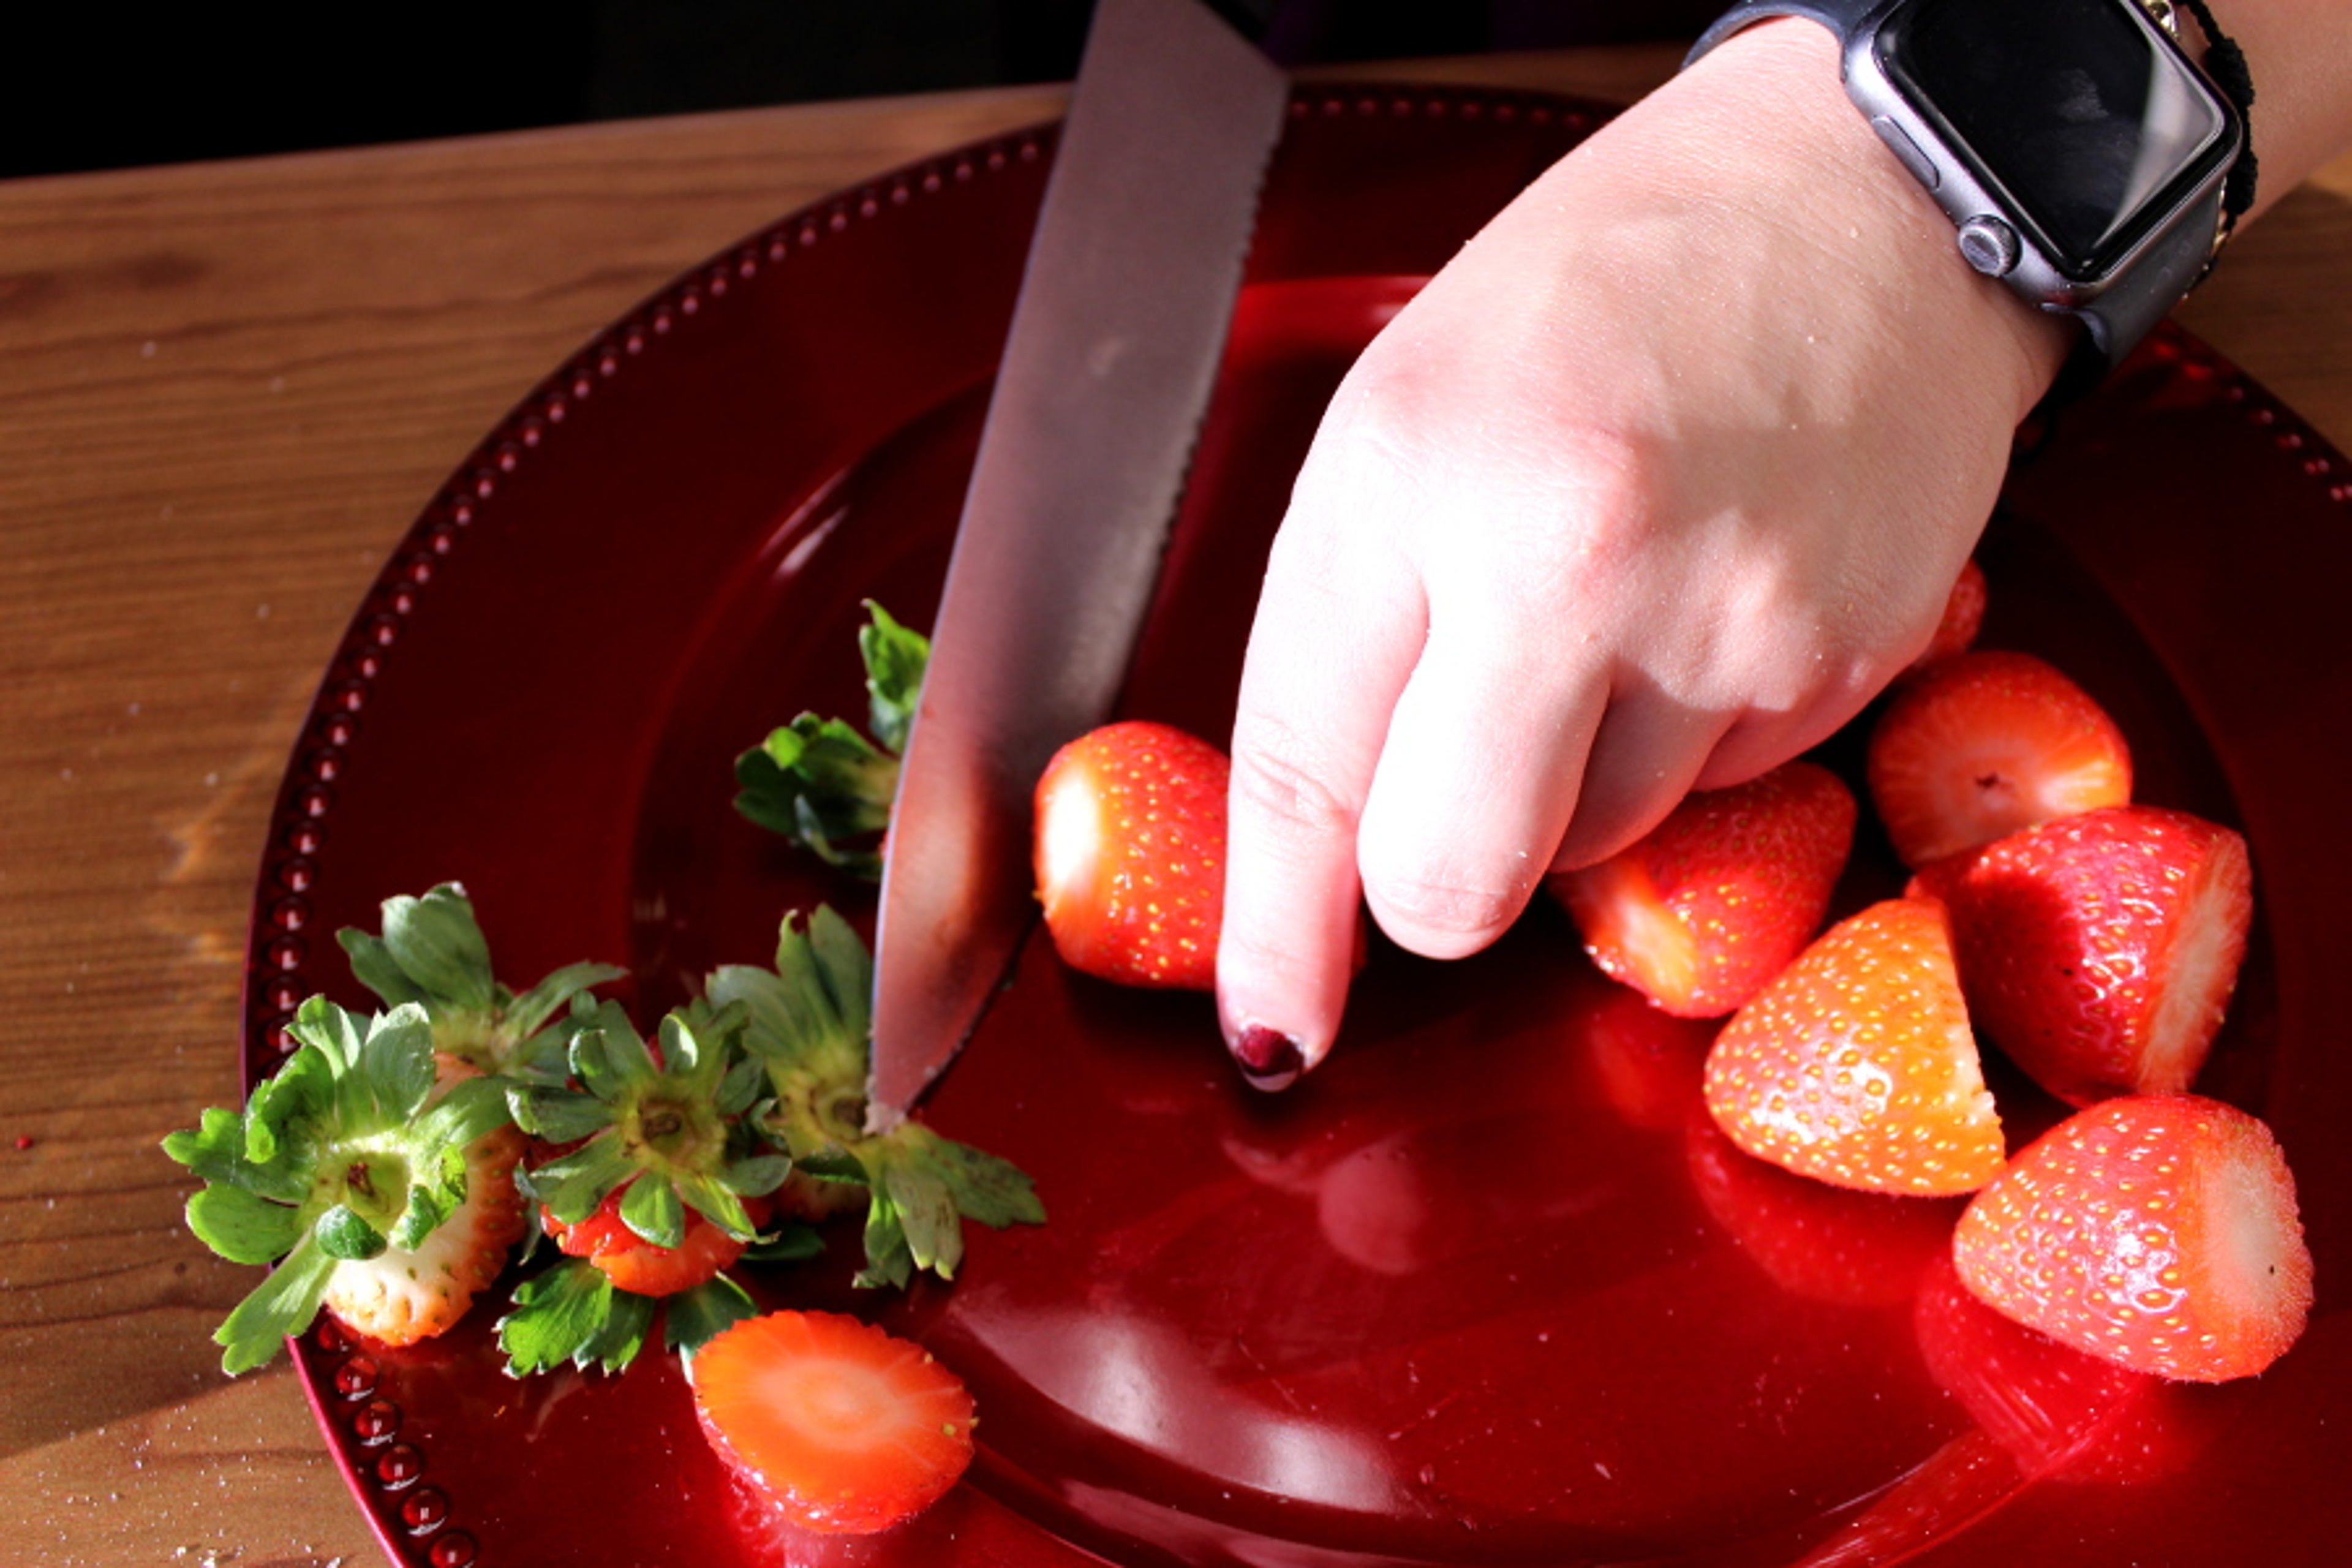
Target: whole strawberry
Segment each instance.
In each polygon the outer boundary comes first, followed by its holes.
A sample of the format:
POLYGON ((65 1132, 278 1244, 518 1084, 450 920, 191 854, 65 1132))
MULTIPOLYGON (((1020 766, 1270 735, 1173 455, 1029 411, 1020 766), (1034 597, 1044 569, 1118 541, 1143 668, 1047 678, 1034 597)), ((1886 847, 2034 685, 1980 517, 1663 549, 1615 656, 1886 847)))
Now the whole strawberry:
POLYGON ((1223 906, 1229 758, 1208 742, 1167 724, 1129 720, 1098 729, 1067 744, 1050 761, 1035 790, 1034 870, 1045 923, 1063 960, 1083 972, 1128 985, 1213 989, 1223 906))
POLYGON ((1970 649, 1981 626, 1989 602, 1988 582, 1982 569, 1973 558, 1965 563, 1954 584, 1942 616, 1927 647, 1916 657, 1908 669, 1916 672, 1970 649))
POLYGON ((1678 1017, 1718 1016, 1737 1009, 1798 954, 1819 929, 1851 846, 1857 808, 1851 793, 1832 773, 1808 762, 1792 762, 1744 784, 1689 795, 1650 835, 1604 862, 1549 879, 1549 888, 1569 909, 1597 966, 1678 1017))
POLYGON ((1955 1231, 1954 1257, 1961 1279, 1972 1293, 2004 1314, 2053 1339, 2136 1370, 2176 1379, 2217 1382, 2260 1373, 2284 1353, 2302 1331, 2313 1298, 2311 1258, 2302 1232, 2292 1175, 2274 1137, 2261 1121, 2221 1102, 2189 1094, 2116 1098, 2078 1112, 2030 1146, 1972 1201, 1955 1231))
POLYGON ((1900 685, 1874 729, 1867 753, 1868 791, 1895 850, 1906 865, 1917 868, 2049 819, 2129 800, 2133 774, 2127 744, 2114 721, 2082 689, 2043 660, 2021 652, 1973 649, 1925 668, 1900 685))
POLYGON ((2252 872, 2244 840, 2235 832, 2181 811, 2123 805, 2049 822, 1921 871, 1916 885, 1945 901, 1953 921, 1962 982, 1973 1016, 1984 1032, 2042 1086, 2078 1108, 2116 1094, 2177 1092, 2189 1088, 2218 1031, 2244 953, 2252 911, 2252 872))
POLYGON ((1733 1142, 1751 1154, 1816 1179, 1866 1190, 1925 1195, 1973 1192, 2000 1170, 2005 1151, 2001 1123, 1986 1084, 1956 973, 1945 912, 1933 900, 1914 897, 1880 902, 1835 925, 1731 1018, 1710 1050, 1704 1086, 1708 1110, 1733 1142))

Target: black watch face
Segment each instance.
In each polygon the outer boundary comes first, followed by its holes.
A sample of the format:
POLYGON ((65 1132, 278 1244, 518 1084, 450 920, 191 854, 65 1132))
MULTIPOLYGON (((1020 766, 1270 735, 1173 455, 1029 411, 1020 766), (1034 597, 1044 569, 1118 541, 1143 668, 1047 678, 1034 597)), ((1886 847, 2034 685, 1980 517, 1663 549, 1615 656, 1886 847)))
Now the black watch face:
POLYGON ((1988 187, 2005 193, 2044 241, 2043 250, 2068 278, 2099 278, 2188 187, 2205 177, 2231 150, 2231 121, 2211 89, 2139 18, 2134 0, 1918 0, 1880 38, 1885 68, 1916 107, 1943 122, 1959 150, 1971 157, 1988 187))

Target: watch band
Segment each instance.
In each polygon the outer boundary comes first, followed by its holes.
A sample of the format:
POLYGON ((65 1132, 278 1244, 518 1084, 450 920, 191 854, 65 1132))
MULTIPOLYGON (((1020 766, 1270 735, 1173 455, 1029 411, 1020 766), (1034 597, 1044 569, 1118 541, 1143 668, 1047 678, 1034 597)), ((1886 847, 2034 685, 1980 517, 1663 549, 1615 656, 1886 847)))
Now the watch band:
MULTIPOLYGON (((2061 384, 2095 377, 2119 360, 2200 280, 2227 229, 2221 186, 2218 184, 2180 214, 2172 227, 2201 237, 2201 243, 2151 245, 2094 293, 2068 301, 2038 297, 2010 278, 2011 287, 2040 309, 2074 317, 2086 328, 2087 342, 2069 365, 2061 384)), ((1705 31, 1684 61, 1685 68, 1727 39, 1753 24, 1782 16, 1800 16, 1825 27, 1841 44, 1841 79, 1852 84, 1851 55, 1868 47, 1882 23, 1910 0, 1738 0, 1705 31)), ((1957 225, 1960 252, 1979 270, 2003 277, 2014 257, 2014 233, 1997 213, 1971 216, 1946 207, 1957 225)), ((1932 165, 1899 126, 1864 109, 1873 127, 1914 178, 1931 190, 1936 184, 1932 165)))

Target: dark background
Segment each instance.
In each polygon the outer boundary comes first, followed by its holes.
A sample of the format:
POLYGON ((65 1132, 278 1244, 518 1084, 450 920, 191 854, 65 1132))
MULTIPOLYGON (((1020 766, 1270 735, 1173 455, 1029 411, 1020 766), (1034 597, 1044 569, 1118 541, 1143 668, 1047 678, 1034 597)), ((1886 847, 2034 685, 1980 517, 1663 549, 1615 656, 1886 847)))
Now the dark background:
MULTIPOLYGON (((1075 69, 1091 0, 482 0, 471 5, 432 0, 396 5, 121 5, 121 0, 16 0, 0 41, 0 177, 215 158, 839 98, 1069 79, 1075 69)), ((1288 64, 1694 36, 1720 0, 1282 0, 1267 47, 1288 64)))

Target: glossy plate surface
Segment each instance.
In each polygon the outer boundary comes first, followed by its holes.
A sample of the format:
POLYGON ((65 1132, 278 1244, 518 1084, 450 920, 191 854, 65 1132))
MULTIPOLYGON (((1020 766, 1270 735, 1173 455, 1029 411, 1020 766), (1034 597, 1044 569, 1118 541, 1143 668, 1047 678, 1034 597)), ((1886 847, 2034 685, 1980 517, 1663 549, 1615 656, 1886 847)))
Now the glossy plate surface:
MULTIPOLYGON (((1704 1027, 1670 1024, 1594 975, 1558 911, 1540 907, 1491 953, 1449 966, 1375 952, 1339 1053, 1297 1092, 1257 1096, 1223 1062, 1207 998, 1122 993, 1064 973, 1041 942, 926 1114, 1033 1173, 1053 1216, 1044 1228, 978 1234, 961 1279, 895 1302, 851 1294, 841 1262, 757 1276, 772 1302, 855 1306, 924 1339, 975 1387, 984 1450, 969 1484, 900 1533, 846 1544, 782 1535, 747 1509, 705 1449, 678 1376, 656 1357, 616 1379, 502 1377, 482 1310, 443 1342, 378 1355, 321 1327, 297 1352, 327 1437, 388 1551, 415 1563, 2327 1563, 2352 1528, 2352 1339, 2338 1310, 2352 1238, 2352 1071, 2331 990, 2352 848, 2322 756, 2352 712, 2352 674, 2335 606, 2352 571, 2352 474, 2290 415, 2193 341, 2166 334, 2019 468, 1983 550, 1994 604, 1985 641, 2044 652, 2110 706, 2138 749, 2143 796, 2237 822, 2252 840, 2263 914, 2240 999, 2202 1087, 2270 1118, 2300 1175, 2322 1297, 2306 1339, 2267 1377, 2221 1389, 2156 1388, 2021 1342, 1954 1295, 1938 1263, 1953 1207, 1829 1192, 1738 1156, 1695 1113, 1704 1027)), ((510 982, 583 957, 630 964, 648 1019, 719 962, 766 962, 781 913, 824 900, 869 923, 873 896, 767 838, 730 811, 732 755, 802 709, 862 713, 854 634, 866 596, 928 625, 1052 142, 1045 132, 955 153, 787 220, 679 281, 560 369, 457 473, 386 568, 325 679, 286 780, 260 874, 247 1001, 247 1071, 268 1071, 285 1016, 315 990, 360 1005, 331 932, 440 879, 467 883, 510 982)), ((1589 129, 1593 110, 1540 98, 1384 89, 1297 102, 1211 425, 1127 709, 1224 736, 1259 561, 1322 401, 1360 344, 1485 217, 1589 129)), ((2028 1089, 1997 1079, 2014 1129, 2051 1116, 2028 1089)), ((1864 847, 1849 896, 1892 885, 1884 853, 1864 847)))

